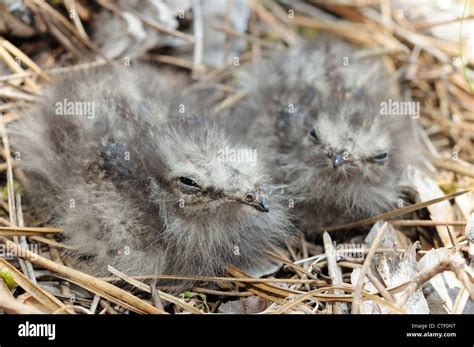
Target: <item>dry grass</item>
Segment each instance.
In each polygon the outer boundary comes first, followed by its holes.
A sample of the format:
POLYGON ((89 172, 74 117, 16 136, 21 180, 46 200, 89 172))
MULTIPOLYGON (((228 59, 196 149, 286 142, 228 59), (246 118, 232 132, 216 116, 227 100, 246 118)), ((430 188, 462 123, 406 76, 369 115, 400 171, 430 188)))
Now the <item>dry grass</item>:
MULTIPOLYGON (((328 31, 360 46, 362 55, 376 55, 384 59, 392 73, 401 80, 401 91, 420 103, 419 133, 428 155, 427 164, 434 182, 447 195, 396 210, 367 220, 331 228, 329 232, 361 226, 370 227, 379 220, 387 220, 363 260, 337 258, 329 234, 325 234, 325 246, 311 244, 303 239, 287 245, 287 251, 273 250, 268 255, 284 264, 283 269, 264 278, 252 278, 237 268, 228 269, 229 277, 209 277, 193 278, 168 275, 160 278, 178 280, 198 280, 197 286, 179 296, 170 295, 169 288, 151 289, 147 282, 154 280, 153 276, 131 277, 110 268, 113 277, 99 279, 77 270, 60 250, 69 247, 56 238, 62 231, 27 218, 28 228, 23 223, 23 212, 27 212, 27 206, 22 206, 18 192, 24 177, 13 159, 4 125, 18 119, 18 108, 37 100, 41 93, 42 82, 66 71, 113 63, 103 58, 84 30, 84 23, 94 20, 94 10, 80 2, 64 0, 64 6, 53 6, 43 1, 27 0, 26 4, 43 22, 43 29, 59 46, 44 53, 41 64, 37 63, 24 52, 21 40, 14 44, 0 36, 0 61, 12 72, 0 78, 0 109, 3 114, 0 128, 3 141, 1 171, 6 171, 5 188, 0 203, 1 214, 0 244, 16 254, 12 258, 0 259, 0 269, 6 269, 10 278, 19 288, 8 290, 0 278, 0 310, 10 313, 91 313, 112 314, 130 311, 140 313, 193 313, 216 312, 222 303, 255 295, 269 302, 265 313, 286 313, 295 312, 333 314, 360 311, 362 301, 374 301, 394 314, 407 312, 403 305, 421 285, 440 272, 452 271, 463 285, 452 312, 461 312, 468 299, 474 299, 473 278, 464 260, 472 257, 474 225, 467 223, 473 208, 474 148, 474 92, 466 79, 465 71, 469 69, 472 77, 473 63, 461 58, 459 44, 436 39, 422 30, 441 23, 414 23, 398 16, 388 1, 358 1, 356 6, 328 5, 324 2, 307 2, 295 9, 269 1, 250 1, 252 14, 248 32, 240 35, 228 27, 216 27, 229 38, 239 36, 247 41, 247 51, 240 56, 241 66, 259 59, 263 53, 293 45, 316 36, 319 32, 328 31), (397 231, 409 227, 417 229, 419 239, 410 239, 421 247, 418 260, 432 248, 451 250, 453 256, 434 267, 418 273, 406 282, 389 288, 371 273, 370 266, 375 256, 388 250, 377 247, 384 231, 390 223, 397 231), (424 210, 443 200, 450 200, 452 212, 442 217, 430 210, 431 219, 391 220, 396 217, 409 218, 411 212, 424 210), (367 276, 377 290, 367 291, 362 280, 352 286, 349 274, 356 269, 367 276), (337 23, 305 9, 314 7, 338 16, 337 23), (78 64, 76 59, 87 55, 93 57, 90 62, 78 64), (80 14, 72 19, 64 15, 70 9, 80 14), (64 55, 71 66, 58 68, 59 60, 64 61, 64 55), (22 249, 26 245, 35 245, 37 253, 22 249), (466 67, 452 62, 460 57, 466 67), (402 299, 396 300, 395 294, 402 294, 402 299)), ((229 94, 217 107, 227 108, 246 96, 232 87, 232 78, 235 67, 231 64, 215 69, 202 64, 202 37, 167 28, 154 20, 140 15, 140 19, 145 25, 163 34, 182 39, 193 48, 193 57, 186 58, 150 53, 140 58, 188 71, 197 84, 219 83, 229 94)), ((102 0, 98 3, 118 16, 125 10, 109 1, 102 0)), ((30 52, 41 46, 39 40, 23 46, 30 52)), ((195 16, 196 26, 202 25, 200 17, 195 16)), ((411 245, 396 252, 410 252, 411 245)))

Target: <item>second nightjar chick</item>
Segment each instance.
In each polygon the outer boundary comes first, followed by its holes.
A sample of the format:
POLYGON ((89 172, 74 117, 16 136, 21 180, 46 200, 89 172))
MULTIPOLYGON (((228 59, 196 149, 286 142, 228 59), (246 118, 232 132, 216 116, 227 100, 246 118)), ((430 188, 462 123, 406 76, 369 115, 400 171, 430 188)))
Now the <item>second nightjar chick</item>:
POLYGON ((240 76, 241 86, 249 93, 246 101, 235 108, 236 116, 246 120, 249 130, 256 139, 263 139, 265 147, 271 148, 275 175, 286 187, 286 194, 296 200, 293 211, 302 230, 311 236, 317 235, 327 226, 350 222, 397 208, 402 191, 398 180, 406 166, 414 161, 417 153, 412 128, 414 114, 399 114, 390 107, 400 102, 391 91, 391 83, 381 61, 375 58, 360 58, 356 48, 337 39, 324 39, 268 58, 243 72, 240 76))
POLYGON ((199 105, 199 98, 188 98, 180 92, 170 90, 153 69, 141 67, 115 68, 89 70, 66 75, 46 89, 44 100, 22 114, 20 121, 9 129, 12 144, 28 179, 27 194, 36 204, 52 214, 54 224, 64 227, 67 242, 78 249, 75 255, 91 258, 83 264, 86 271, 105 275, 109 264, 130 275, 148 274, 201 275, 221 274, 229 264, 247 270, 263 261, 265 250, 282 242, 289 236, 291 225, 277 195, 273 197, 267 169, 258 158, 258 148, 249 140, 233 133, 233 123, 215 115, 204 103, 199 105))

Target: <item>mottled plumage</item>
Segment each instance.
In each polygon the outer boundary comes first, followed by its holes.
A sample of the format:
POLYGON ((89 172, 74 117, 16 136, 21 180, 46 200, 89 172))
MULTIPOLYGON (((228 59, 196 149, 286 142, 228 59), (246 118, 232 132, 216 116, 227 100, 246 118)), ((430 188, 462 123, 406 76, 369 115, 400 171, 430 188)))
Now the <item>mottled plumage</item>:
POLYGON ((77 247, 79 255, 92 255, 85 270, 105 275, 107 263, 131 275, 148 274, 212 275, 224 272, 225 266, 232 265, 247 269, 259 264, 266 249, 283 241, 289 235, 290 225, 278 197, 272 195, 268 174, 261 161, 236 162, 230 157, 223 157, 221 149, 258 149, 250 141, 235 133, 231 122, 213 113, 207 104, 199 101, 200 97, 187 96, 170 90, 153 69, 140 67, 98 69, 67 75, 46 90, 44 101, 23 113, 20 121, 9 129, 13 146, 20 155, 20 164, 29 180, 27 188, 28 195, 53 215, 54 223, 63 226, 68 243, 77 247), (78 101, 94 105, 94 113, 57 114, 58 104, 78 101))
POLYGON ((357 49, 337 39, 321 39, 314 43, 291 49, 287 52, 275 55, 244 71, 240 76, 241 86, 250 94, 245 102, 237 107, 235 117, 243 117, 249 125, 249 131, 258 139, 264 140, 265 147, 273 149, 274 171, 278 179, 287 186, 286 193, 295 199, 294 215, 298 218, 300 228, 309 235, 315 235, 326 226, 357 220, 395 208, 402 191, 398 181, 403 169, 413 161, 416 150, 412 128, 412 120, 409 115, 381 115, 383 102, 398 101, 391 89, 390 80, 380 60, 373 58, 359 58, 357 49))

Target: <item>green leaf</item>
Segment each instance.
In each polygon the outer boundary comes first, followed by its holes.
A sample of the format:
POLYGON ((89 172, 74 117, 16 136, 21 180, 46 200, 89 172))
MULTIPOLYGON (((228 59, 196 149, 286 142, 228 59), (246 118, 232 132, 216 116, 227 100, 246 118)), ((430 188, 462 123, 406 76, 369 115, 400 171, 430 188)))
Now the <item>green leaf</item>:
POLYGON ((11 290, 15 289, 18 285, 15 281, 12 275, 8 269, 0 269, 0 278, 2 278, 9 290, 11 290))

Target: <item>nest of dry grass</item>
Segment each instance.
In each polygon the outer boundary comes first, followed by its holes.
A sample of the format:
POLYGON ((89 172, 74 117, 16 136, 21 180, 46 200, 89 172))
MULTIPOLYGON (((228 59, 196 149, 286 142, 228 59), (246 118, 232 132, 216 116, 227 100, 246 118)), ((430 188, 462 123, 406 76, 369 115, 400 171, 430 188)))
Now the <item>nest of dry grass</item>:
MULTIPOLYGON (((23 3, 36 19, 37 28, 42 34, 26 40, 0 38, 0 61, 8 70, 0 78, 0 110, 3 114, 1 126, 4 188, 0 201, 0 245, 12 255, 0 259, 0 310, 9 313, 196 313, 218 312, 311 313, 334 314, 351 312, 422 313, 428 297, 420 289, 430 283, 438 293, 444 291, 432 281, 443 274, 456 282, 458 290, 450 304, 442 294, 440 307, 448 312, 461 313, 474 298, 474 277, 469 263, 474 255, 473 185, 474 171, 474 93, 471 84, 473 61, 466 61, 461 53, 464 48, 458 43, 436 38, 427 30, 447 22, 410 21, 388 2, 368 0, 335 4, 307 1, 293 5, 268 1, 249 1, 250 16, 246 33, 238 33, 228 24, 233 12, 229 6, 222 25, 214 29, 226 35, 226 40, 237 37, 245 42, 245 50, 240 56, 240 66, 259 59, 262 54, 317 37, 319 32, 328 31, 360 46, 363 54, 380 56, 400 82, 401 93, 420 103, 419 133, 427 153, 428 175, 415 174, 411 182, 418 194, 418 203, 366 220, 332 228, 324 235, 323 244, 312 244, 303 238, 287 245, 287 250, 269 250, 269 257, 283 265, 260 278, 253 278, 236 268, 228 269, 228 276, 197 278, 197 285, 178 295, 170 294, 169 288, 149 286, 152 276, 130 277, 110 267, 111 278, 97 278, 76 270, 62 251, 70 247, 60 241, 61 229, 48 227, 44 222, 27 219, 29 207, 21 205, 20 194, 24 176, 16 164, 4 125, 18 119, 20 108, 40 98, 43 82, 66 71, 110 63, 86 33, 87 24, 92 22, 99 7, 119 17, 127 10, 114 2, 103 0, 94 5, 73 1, 42 1, 28 0, 23 3), (358 256, 344 254, 331 240, 331 232, 362 226, 370 230, 369 239, 357 248, 358 256), (383 265, 391 264, 399 270, 396 274, 386 270, 383 265), (71 10, 78 14, 72 18, 66 16, 71 10), (89 61, 79 61, 82 56, 92 57, 89 61), (395 246, 387 250, 387 239, 395 246)), ((149 17, 133 12, 148 30, 187 42, 191 55, 178 55, 166 50, 145 52, 137 58, 158 63, 160 67, 176 69, 197 84, 219 84, 228 95, 218 107, 230 107, 246 96, 232 87, 233 63, 214 68, 203 63, 203 43, 198 29, 192 34, 186 32, 186 24, 203 25, 200 10, 193 5, 193 11, 187 11, 179 28, 172 29, 149 17)), ((191 279, 169 275, 161 278, 179 280, 191 279)), ((449 23, 460 23, 459 17, 449 23)))

